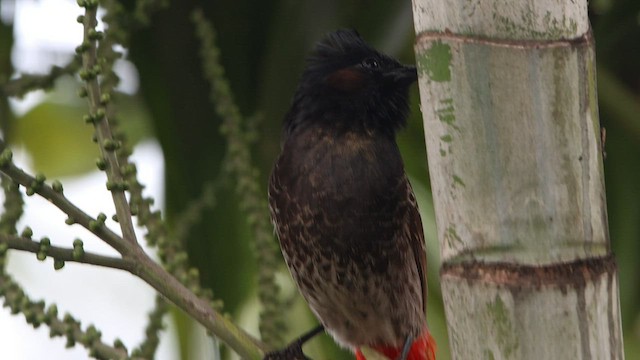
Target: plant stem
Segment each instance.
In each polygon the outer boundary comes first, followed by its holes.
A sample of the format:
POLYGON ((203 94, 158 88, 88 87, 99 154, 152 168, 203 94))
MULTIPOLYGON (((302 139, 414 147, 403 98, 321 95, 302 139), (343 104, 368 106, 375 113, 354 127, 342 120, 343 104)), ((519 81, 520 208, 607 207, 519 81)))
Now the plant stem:
POLYGON ((259 342, 222 315, 214 311, 208 302, 195 296, 192 292, 153 261, 140 249, 136 249, 132 257, 136 265, 132 272, 142 279, 197 321, 238 353, 244 359, 262 359, 264 350, 259 342))
POLYGON ((97 75, 101 71, 97 59, 97 40, 90 34, 95 33, 97 6, 86 6, 84 21, 83 43, 89 44, 89 48, 82 52, 83 69, 87 75, 93 73, 93 76, 86 77, 86 87, 91 115, 95 119, 94 123, 101 154, 107 164, 106 171, 108 181, 116 212, 124 239, 132 243, 137 243, 130 208, 124 193, 125 184, 116 152, 117 144, 111 132, 107 114, 104 107, 105 101, 102 96, 97 75), (100 113, 104 114, 98 117, 100 113))
MULTIPOLYGON (((201 324, 224 342, 245 359, 262 359, 265 346, 213 309, 212 305, 197 296, 147 255, 142 248, 125 240, 103 225, 99 227, 91 226, 91 223, 96 221, 72 203, 61 193, 57 192, 50 186, 46 184, 40 184, 34 187, 36 179, 15 166, 11 161, 1 166, 0 170, 19 184, 27 188, 31 187, 35 192, 48 200, 64 212, 76 222, 86 228, 122 254, 124 261, 134 263, 129 271, 143 280, 201 324)), ((4 143, 0 140, 0 153, 5 149, 4 143)))
MULTIPOLYGON (((131 260, 107 256, 86 252, 79 257, 75 258, 73 249, 54 246, 50 246, 46 252, 46 255, 57 260, 62 260, 66 262, 77 262, 127 271, 131 272, 134 264, 131 260)), ((27 238, 12 235, 0 234, 0 244, 6 244, 9 249, 24 251, 36 254, 40 252, 41 248, 40 242, 27 238)))

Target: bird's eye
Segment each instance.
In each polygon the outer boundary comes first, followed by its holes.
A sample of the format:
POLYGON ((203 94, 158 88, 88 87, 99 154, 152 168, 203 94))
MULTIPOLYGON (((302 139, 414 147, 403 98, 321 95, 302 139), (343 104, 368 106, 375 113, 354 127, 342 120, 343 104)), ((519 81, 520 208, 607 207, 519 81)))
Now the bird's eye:
POLYGON ((378 62, 375 58, 366 58, 361 63, 363 67, 371 69, 376 69, 380 66, 378 62))

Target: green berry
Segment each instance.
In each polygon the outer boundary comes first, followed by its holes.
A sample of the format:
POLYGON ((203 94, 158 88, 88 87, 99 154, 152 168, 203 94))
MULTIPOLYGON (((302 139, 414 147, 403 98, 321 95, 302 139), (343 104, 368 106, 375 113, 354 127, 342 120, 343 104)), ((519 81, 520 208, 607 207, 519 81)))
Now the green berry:
MULTIPOLYGON (((90 47, 91 46, 89 42, 85 41, 84 40, 82 44, 77 46, 75 49, 76 54, 80 55, 88 50, 90 47)), ((86 80, 88 80, 83 77, 82 70, 81 71, 79 74, 82 79, 86 80)), ((89 76, 91 75, 90 73, 85 71, 85 75, 89 76)))
POLYGON ((47 252, 51 245, 50 239, 47 237, 43 237, 40 241, 40 245, 41 249, 45 250, 47 252))
POLYGON ((46 181, 46 177, 45 175, 41 173, 37 173, 35 179, 36 183, 41 184, 42 184, 46 181))
POLYGON ((59 193, 63 193, 63 187, 60 181, 56 180, 52 182, 52 188, 55 192, 59 193))
POLYGON ((126 350, 126 347, 122 341, 118 338, 117 337, 114 341, 113 346, 118 349, 122 349, 126 350))
POLYGON ((72 251, 72 255, 73 259, 77 261, 80 260, 83 256, 84 255, 84 251, 83 247, 74 247, 74 249, 72 251))
POLYGON ((94 116, 97 122, 98 121, 104 118, 105 114, 105 109, 103 108, 98 108, 96 111, 95 116, 94 116))
POLYGON ((95 220, 91 220, 89 223, 89 230, 93 232, 97 232, 103 225, 103 224, 95 220))
POLYGON ((92 40, 101 40, 103 37, 103 33, 94 29, 90 29, 87 34, 89 39, 92 40))
POLYGON ((109 93, 104 93, 101 95, 100 102, 103 105, 105 105, 110 102, 111 98, 109 93))
POLYGON ((47 311, 47 315, 52 318, 57 317, 58 313, 58 310, 56 305, 55 304, 51 304, 48 308, 47 311))
POLYGON ((55 270, 59 270, 63 268, 65 264, 64 260, 56 259, 54 259, 54 268, 55 270))
POLYGON ((97 166, 99 170, 103 171, 106 170, 107 166, 107 163, 105 159, 104 158, 100 158, 96 160, 96 166, 97 166))
MULTIPOLYGON (((86 69, 83 69, 79 71, 79 75, 82 80, 87 81, 93 80, 96 76, 96 74, 92 71, 90 71, 86 69)), ((77 48, 76 51, 82 47, 83 46, 81 46, 77 48)))
POLYGON ((105 139, 103 143, 103 148, 108 151, 113 151, 117 149, 118 147, 118 145, 116 141, 112 139, 105 139))
POLYGON ((9 165, 11 163, 12 159, 12 152, 10 149, 6 148, 0 155, 0 167, 5 167, 9 165))
POLYGON ((21 236, 27 238, 31 238, 33 234, 33 232, 31 228, 27 226, 22 230, 21 236))

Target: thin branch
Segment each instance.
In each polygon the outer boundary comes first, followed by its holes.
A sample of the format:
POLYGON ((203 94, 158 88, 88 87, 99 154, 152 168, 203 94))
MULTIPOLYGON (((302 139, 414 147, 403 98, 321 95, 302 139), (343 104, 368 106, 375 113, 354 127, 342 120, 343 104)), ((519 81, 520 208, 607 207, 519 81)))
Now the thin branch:
POLYGON ((63 66, 53 66, 49 72, 49 73, 43 75, 35 74, 24 74, 17 78, 9 80, 4 84, 0 85, 0 89, 5 95, 10 96, 21 97, 32 91, 46 89, 53 87, 56 80, 62 76, 66 75, 70 75, 74 73, 80 68, 81 64, 79 57, 74 56, 70 62, 63 66))
POLYGON ((49 257, 67 262, 75 262, 123 270, 131 272, 135 264, 131 260, 101 255, 88 252, 78 252, 77 250, 55 246, 48 246, 45 252, 41 243, 28 238, 12 235, 0 234, 0 245, 5 244, 10 249, 29 252, 36 254, 44 252, 49 257))
POLYGON ((139 354, 143 357, 149 359, 155 358, 155 354, 160 341, 159 337, 159 333, 164 327, 163 322, 163 318, 169 309, 169 304, 162 296, 157 295, 155 299, 155 304, 153 310, 149 313, 148 318, 149 318, 147 326, 145 329, 145 338, 144 340, 137 349, 133 350, 133 354, 139 354))
POLYGON ((205 210, 214 206, 216 201, 215 191, 220 181, 209 182, 204 185, 200 195, 195 199, 188 203, 184 210, 180 213, 173 229, 172 236, 173 237, 179 240, 185 241, 192 227, 202 220, 202 216, 205 210))
POLYGON ((17 232, 16 225, 23 213, 24 201, 22 197, 22 194, 19 190, 19 185, 10 178, 1 174, 0 182, 2 186, 4 194, 3 212, 0 216, 0 233, 11 234, 16 234, 17 232))
POLYGON ((217 336, 243 357, 249 359, 262 359, 263 345, 229 320, 214 310, 214 302, 200 298, 149 257, 139 246, 131 244, 111 231, 102 223, 92 218, 74 205, 60 192, 55 190, 50 186, 27 174, 12 163, 9 150, 4 148, 4 143, 0 140, 0 170, 18 183, 26 187, 28 192, 36 193, 47 199, 64 212, 76 222, 82 225, 122 254, 124 258, 130 260, 135 264, 130 271, 146 282, 160 293, 166 297, 217 336))
MULTIPOLYGON (((102 71, 102 64, 97 57, 97 41, 103 35, 95 30, 97 5, 97 0, 79 0, 80 4, 85 7, 85 15, 79 19, 84 23, 84 40, 77 53, 82 54, 83 66, 79 76, 86 82, 86 95, 89 101, 90 113, 86 119, 94 124, 107 176, 107 187, 111 191, 116 210, 117 218, 122 230, 123 236, 119 236, 104 225, 105 215, 101 214, 97 219, 92 218, 69 201, 62 193, 62 186, 56 182, 52 186, 45 184, 44 176, 33 177, 14 165, 11 160, 11 153, 0 139, 0 171, 11 177, 14 181, 25 187, 28 195, 38 194, 51 202, 69 216, 69 223, 78 223, 106 242, 121 254, 127 263, 127 270, 139 277, 184 311, 232 348, 242 357, 248 359, 261 359, 264 353, 262 344, 215 310, 217 304, 209 299, 199 297, 149 257, 139 245, 134 234, 131 212, 124 193, 130 184, 125 182, 118 158, 119 143, 112 135, 105 106, 109 103, 109 94, 101 94, 98 78, 102 71)), ((199 277, 181 266, 179 271, 182 275, 180 279, 191 282, 199 277)), ((159 214, 149 212, 150 217, 157 221, 161 221, 159 214)), ((68 255, 67 249, 56 249, 60 256, 68 255)), ((208 293, 198 288, 200 296, 208 293)), ((3 292, 4 299, 10 299, 7 293, 3 292)), ((143 200, 145 207, 150 203, 143 200)), ((103 357, 121 357, 116 355, 103 357)))
POLYGON ((29 298, 20 287, 8 274, 0 273, 0 297, 5 297, 4 305, 10 309, 13 314, 23 313, 27 322, 35 328, 43 324, 49 325, 50 331, 50 337, 59 336, 64 336, 67 340, 67 346, 70 347, 78 343, 82 344, 89 352, 89 356, 100 359, 120 359, 129 358, 126 349, 115 345, 111 346, 101 341, 101 334, 96 328, 90 325, 83 331, 80 322, 76 320, 71 315, 67 314, 61 319, 59 318, 56 306, 51 304, 45 311, 45 305, 44 301, 34 301, 29 298))
POLYGON ((248 359, 262 359, 264 351, 264 345, 219 313, 214 310, 212 302, 206 299, 199 298, 186 287, 146 255, 141 248, 136 248, 132 257, 135 261, 134 274, 142 279, 184 311, 223 341, 243 358, 248 359))
POLYGON ((85 14, 83 20, 84 29, 83 34, 83 43, 79 50, 82 54, 83 69, 80 73, 81 78, 86 81, 86 90, 90 111, 89 120, 93 122, 101 154, 105 162, 107 178, 107 187, 111 192, 118 220, 124 239, 131 243, 137 244, 132 218, 131 211, 124 192, 128 187, 124 180, 116 152, 120 144, 114 138, 110 128, 105 106, 110 100, 109 94, 102 94, 98 80, 98 75, 102 74, 102 69, 98 62, 97 53, 97 42, 103 35, 95 30, 97 23, 96 15, 97 11, 97 3, 85 3, 85 14))
MULTIPOLYGON (((147 232, 145 237, 149 245, 157 247, 160 260, 166 270, 185 285, 197 296, 211 300, 215 311, 222 311, 222 301, 214 298, 211 290, 201 287, 199 273, 197 269, 189 267, 187 253, 184 247, 183 233, 177 231, 170 235, 166 225, 162 218, 160 211, 152 210, 153 199, 143 195, 144 186, 137 180, 137 169, 135 164, 129 162, 128 158, 120 151, 119 158, 125 169, 125 179, 129 185, 130 201, 131 207, 137 214, 138 225, 146 228, 147 232)), ((181 218, 178 223, 186 220, 181 218)), ((204 197, 209 197, 205 192, 204 197)))
POLYGON ((38 194, 48 200, 66 214, 75 223, 79 224, 103 240, 121 254, 126 254, 131 245, 125 241, 101 222, 95 219, 76 206, 63 195, 63 193, 55 190, 50 186, 40 181, 36 178, 28 174, 11 162, 11 154, 2 140, 0 140, 0 148, 1 156, 0 172, 4 173, 15 181, 26 188, 28 193, 31 191, 38 194))
POLYGON ((213 27, 205 18, 201 10, 195 10, 191 16, 196 28, 196 33, 201 43, 200 53, 205 74, 211 86, 210 98, 223 122, 221 130, 227 139, 227 153, 228 165, 237 182, 236 189, 241 210, 246 213, 249 226, 253 233, 257 259, 261 269, 258 280, 258 296, 263 307, 260 316, 260 330, 263 341, 271 346, 280 346, 283 342, 282 335, 286 329, 283 317, 285 310, 278 296, 280 290, 275 278, 277 259, 272 227, 269 221, 266 200, 258 178, 258 172, 252 163, 249 140, 242 128, 243 120, 241 113, 233 98, 230 86, 219 58, 219 51, 215 42, 216 33, 213 27))

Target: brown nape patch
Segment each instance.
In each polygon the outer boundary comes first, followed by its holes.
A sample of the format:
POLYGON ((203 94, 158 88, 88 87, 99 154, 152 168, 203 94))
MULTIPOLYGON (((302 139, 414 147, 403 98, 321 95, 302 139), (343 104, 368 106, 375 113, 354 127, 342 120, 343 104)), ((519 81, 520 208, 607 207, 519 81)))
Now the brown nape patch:
POLYGON ((327 83, 332 87, 338 90, 346 92, 352 92, 360 89, 364 84, 364 74, 356 69, 352 68, 345 68, 332 72, 327 78, 327 83))

